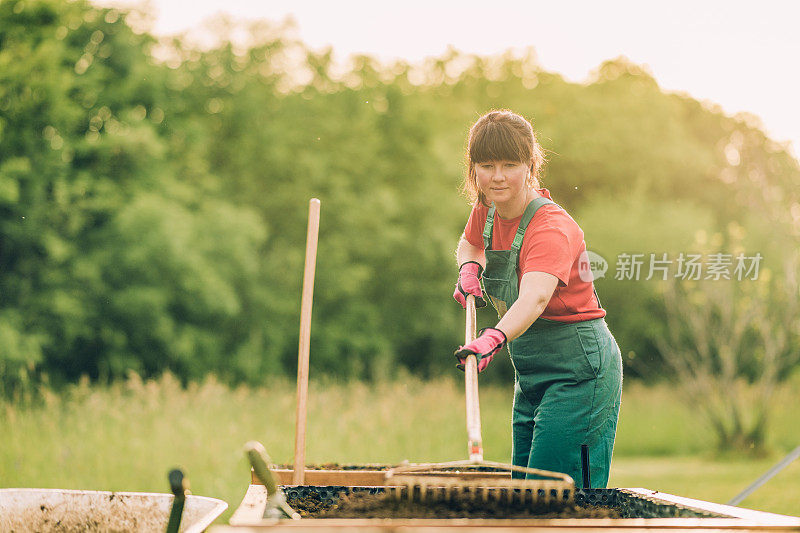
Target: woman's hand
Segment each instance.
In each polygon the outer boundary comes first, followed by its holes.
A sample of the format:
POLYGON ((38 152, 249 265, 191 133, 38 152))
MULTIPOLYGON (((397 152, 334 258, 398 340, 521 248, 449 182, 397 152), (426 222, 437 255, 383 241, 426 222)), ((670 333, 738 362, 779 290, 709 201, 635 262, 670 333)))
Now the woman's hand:
POLYGON ((465 360, 468 355, 474 354, 478 361, 478 372, 482 371, 486 368, 493 358, 493 356, 505 346, 507 339, 505 334, 501 330, 493 328, 485 328, 480 330, 477 338, 468 344, 459 348, 454 354, 460 363, 456 365, 460 370, 464 371, 465 360))
POLYGON ((476 309, 487 305, 483 298, 480 281, 483 268, 477 261, 468 261, 461 265, 459 272, 459 276, 453 296, 455 300, 461 304, 463 308, 466 308, 466 298, 468 294, 474 295, 475 299, 476 309))

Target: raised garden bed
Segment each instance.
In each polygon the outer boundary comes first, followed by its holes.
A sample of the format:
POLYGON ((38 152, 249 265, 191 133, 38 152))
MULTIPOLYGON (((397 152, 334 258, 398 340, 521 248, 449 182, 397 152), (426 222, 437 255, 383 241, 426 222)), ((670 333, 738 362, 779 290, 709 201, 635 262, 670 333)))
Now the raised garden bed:
MULTIPOLYGON (((479 502, 448 504, 439 507, 418 503, 383 501, 384 465, 329 465, 339 470, 306 470, 306 481, 310 485, 290 486, 292 470, 284 469, 278 472, 290 505, 295 506, 303 517, 300 521, 284 520, 267 520, 263 518, 266 496, 265 488, 257 483, 251 484, 243 501, 231 519, 231 526, 214 528, 218 533, 233 532, 239 529, 281 531, 347 531, 406 532, 411 531, 468 533, 472 531, 503 532, 528 528, 543 529, 632 529, 653 531, 662 530, 791 531, 800 532, 800 518, 771 514, 681 497, 641 488, 577 489, 575 496, 575 506, 571 508, 550 509, 515 504, 505 507, 492 502, 487 506, 479 502)), ((491 486, 491 480, 508 475, 500 472, 485 471, 473 474, 485 478, 487 486, 491 486)))

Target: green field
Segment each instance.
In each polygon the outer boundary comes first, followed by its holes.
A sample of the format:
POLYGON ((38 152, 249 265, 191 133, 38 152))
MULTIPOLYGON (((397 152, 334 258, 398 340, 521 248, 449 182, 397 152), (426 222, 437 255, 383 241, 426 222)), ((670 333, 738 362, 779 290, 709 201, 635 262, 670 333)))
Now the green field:
MULTIPOLYGON (((0 486, 167 492, 166 472, 175 465, 185 468, 195 494, 217 497, 229 502, 228 518, 244 494, 249 477, 241 446, 249 439, 262 440, 276 462, 291 462, 294 439, 294 382, 277 380, 257 388, 230 388, 211 379, 185 388, 168 375, 156 381, 143 382, 135 377, 107 388, 80 384, 58 395, 44 389, 35 401, 25 397, 0 403, 0 486)), ((455 381, 426 382, 411 378, 373 385, 311 382, 307 444, 307 462, 339 462, 350 463, 451 460, 465 458, 466 448, 462 386, 455 381)), ((793 406, 800 404, 800 393, 783 390, 773 420, 770 455, 759 459, 713 456, 713 435, 694 412, 679 402, 676 392, 665 386, 648 387, 628 382, 625 392, 610 486, 641 487, 723 503, 734 496, 800 442, 800 432, 793 406)), ((484 444, 488 460, 508 461, 511 388, 494 386, 481 389, 484 444)), ((800 516, 800 501, 795 496, 800 490, 800 462, 794 463, 741 504, 746 507, 800 516)))

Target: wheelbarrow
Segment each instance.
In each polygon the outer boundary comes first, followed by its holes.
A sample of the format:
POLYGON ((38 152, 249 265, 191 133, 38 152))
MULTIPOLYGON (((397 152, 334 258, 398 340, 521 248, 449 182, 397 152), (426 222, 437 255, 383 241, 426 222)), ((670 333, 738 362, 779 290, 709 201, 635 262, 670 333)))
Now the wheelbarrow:
MULTIPOLYGON (((89 531, 133 531, 166 532, 175 495, 164 493, 122 492, 26 488, 0 488, 0 531, 6 532, 89 531)), ((180 531, 184 533, 198 533, 205 530, 227 507, 226 502, 213 498, 186 494, 182 512, 180 531)))

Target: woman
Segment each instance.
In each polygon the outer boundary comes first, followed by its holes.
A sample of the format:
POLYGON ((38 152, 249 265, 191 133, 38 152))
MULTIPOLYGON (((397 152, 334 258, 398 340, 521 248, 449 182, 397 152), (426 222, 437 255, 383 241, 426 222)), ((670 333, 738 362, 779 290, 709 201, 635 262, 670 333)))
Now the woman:
POLYGON ((521 116, 506 110, 490 112, 479 119, 469 131, 465 188, 475 202, 457 249, 459 276, 454 298, 465 307, 467 294, 475 295, 478 308, 486 305, 480 281, 501 319, 494 328, 481 329, 476 340, 455 351, 462 369, 466 354, 476 354, 479 372, 484 370, 497 352, 507 345, 515 371, 515 389, 512 423, 513 440, 512 461, 515 465, 567 473, 576 480, 581 480, 581 444, 589 445, 591 487, 601 488, 607 485, 621 397, 622 371, 620 349, 604 321, 605 311, 601 306, 592 282, 579 276, 579 262, 586 249, 582 230, 566 211, 552 201, 548 190, 540 187, 538 176, 544 161, 542 149, 537 142, 531 124, 521 116))

